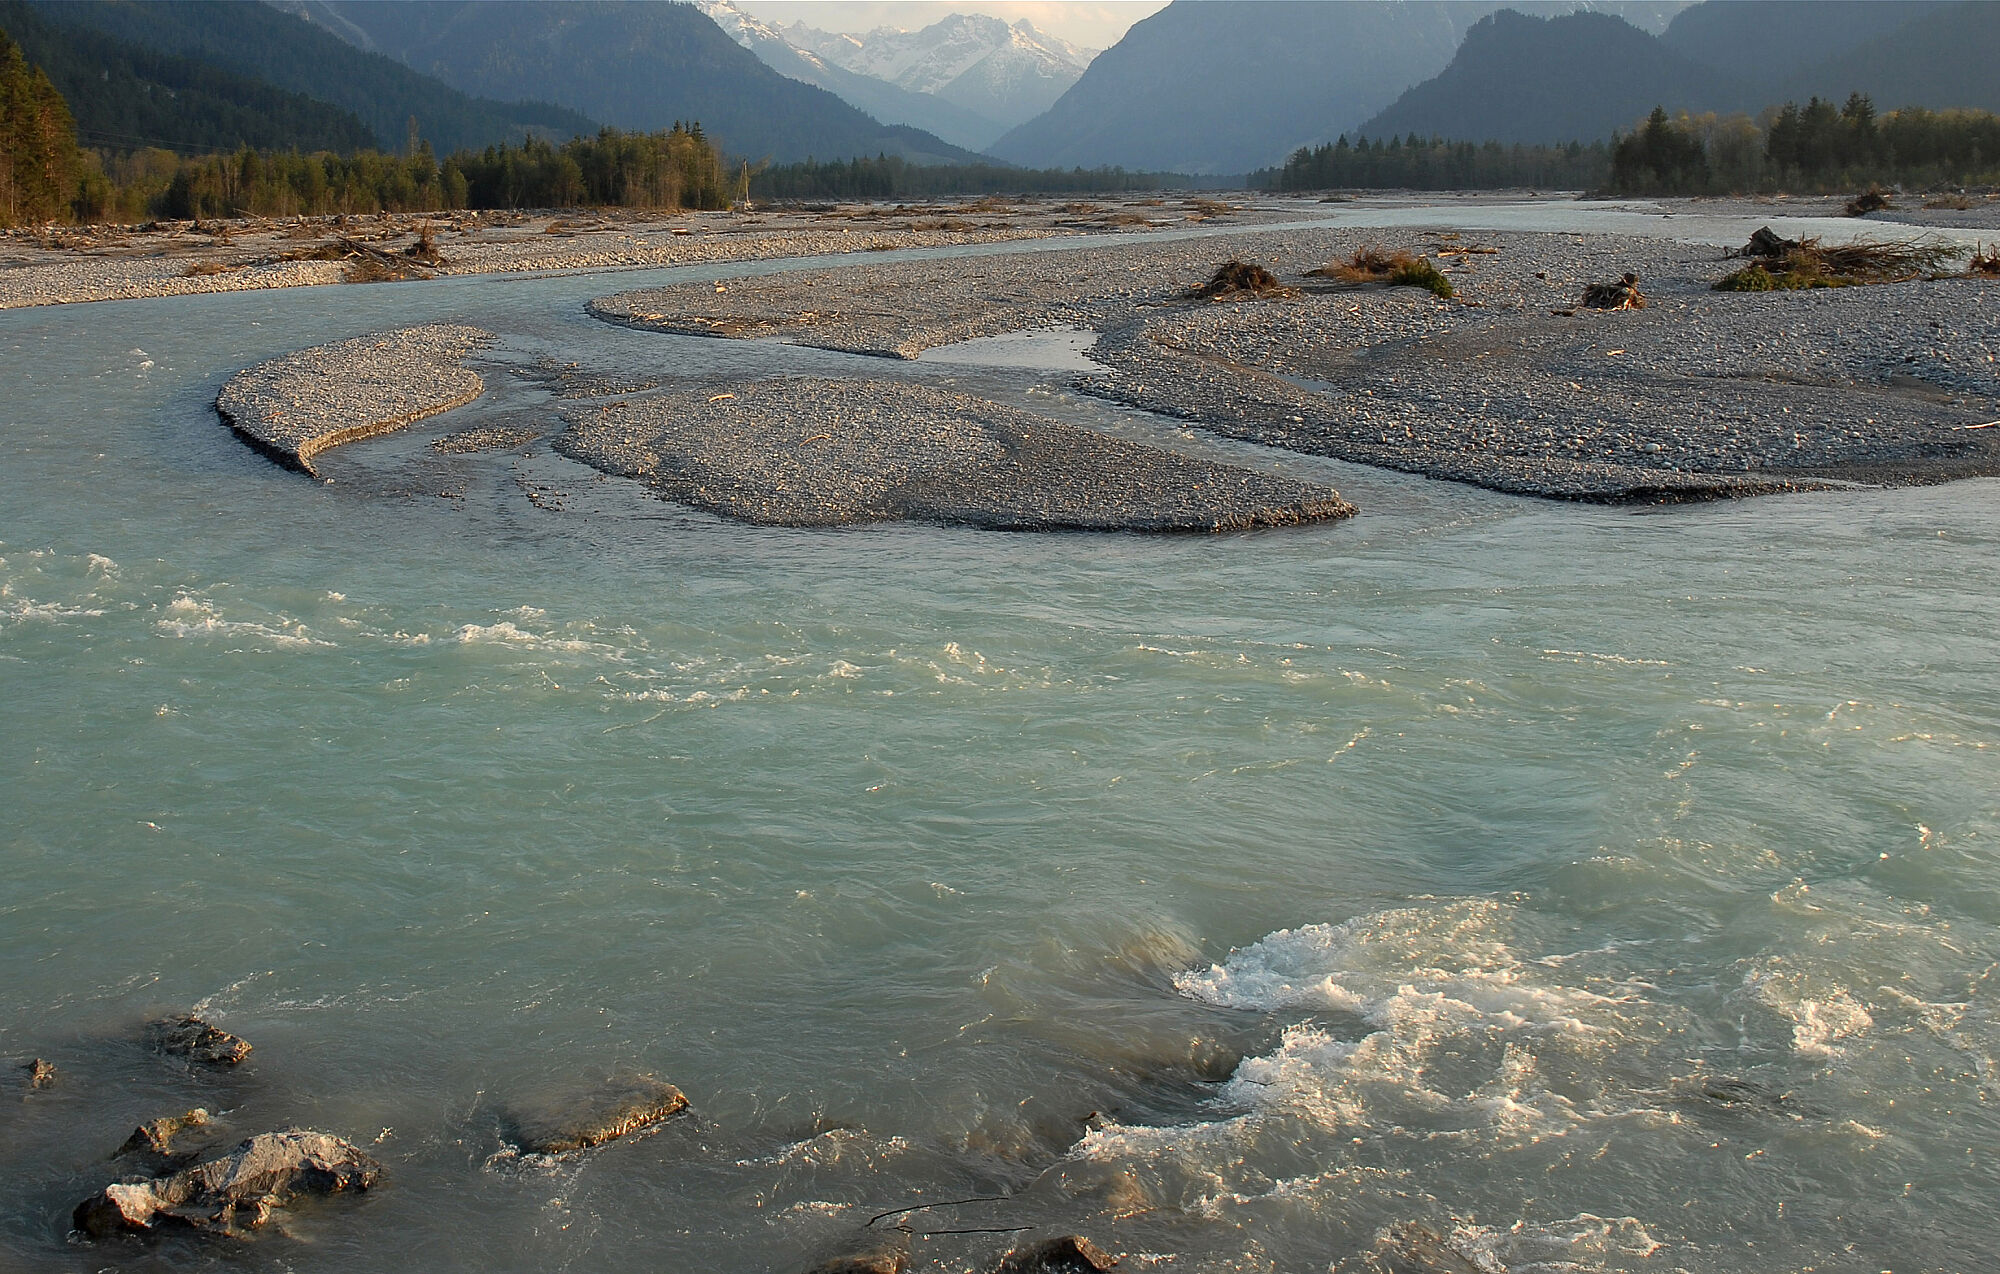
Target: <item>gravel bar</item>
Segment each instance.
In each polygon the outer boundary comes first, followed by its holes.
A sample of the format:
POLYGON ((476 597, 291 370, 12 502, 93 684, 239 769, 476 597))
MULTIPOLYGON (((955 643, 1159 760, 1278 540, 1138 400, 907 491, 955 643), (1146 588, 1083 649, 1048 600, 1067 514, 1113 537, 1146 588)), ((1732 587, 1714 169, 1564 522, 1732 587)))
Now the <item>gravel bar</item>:
POLYGON ((1582 500, 1654 502, 2000 474, 2000 299, 1992 280, 1944 278, 1810 292, 1718 294, 1711 285, 1735 265, 1714 248, 1610 235, 1318 229, 1254 232, 1172 243, 1094 242, 1087 248, 949 262, 899 262, 622 293, 591 303, 594 316, 628 326, 731 337, 777 336, 824 348, 902 358, 970 338, 1056 325, 1086 325, 1101 334, 1091 354, 1108 369, 1079 379, 1077 388, 1238 439, 1531 495, 1582 500), (1441 263, 1458 296, 1446 302, 1418 289, 1339 286, 1305 273, 1367 245, 1409 249, 1441 263), (1232 256, 1265 264, 1298 291, 1290 297, 1222 303, 1191 300, 1188 290, 1232 256), (1637 272, 1650 308, 1611 313, 1576 308, 1584 285, 1637 272))
POLYGON ((366 335, 336 343, 299 350, 237 373, 225 384, 215 403, 222 418, 244 439, 279 462, 317 477, 312 457, 338 444, 397 430, 413 422, 475 400, 485 389, 481 377, 460 361, 473 349, 493 339, 490 333, 465 325, 433 324, 366 335))
POLYGON ((564 412, 571 428, 553 444, 559 452, 611 474, 645 481, 664 498, 765 526, 821 527, 905 520, 1012 530, 1216 531, 1300 524, 1351 516, 1354 509, 1328 488, 1198 459, 1099 434, 965 394, 904 382, 792 378, 710 385, 564 412))

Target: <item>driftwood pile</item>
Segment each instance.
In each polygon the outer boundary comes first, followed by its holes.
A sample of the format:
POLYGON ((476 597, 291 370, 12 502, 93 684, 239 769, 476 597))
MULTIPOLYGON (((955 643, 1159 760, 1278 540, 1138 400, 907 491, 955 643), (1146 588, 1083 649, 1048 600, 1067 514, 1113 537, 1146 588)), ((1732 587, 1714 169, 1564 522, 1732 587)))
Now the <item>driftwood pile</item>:
POLYGON ((1764 226, 1734 255, 1751 262, 1714 284, 1717 291, 1765 291, 1848 286, 1906 281, 1927 276, 1963 251, 1953 245, 1915 241, 1899 243, 1863 241, 1831 246, 1812 236, 1801 240, 1785 239, 1764 226))
POLYGON ((1231 259, 1219 266, 1209 281, 1192 289, 1191 296, 1216 301, 1296 296, 1296 290, 1285 285, 1261 265, 1231 259))

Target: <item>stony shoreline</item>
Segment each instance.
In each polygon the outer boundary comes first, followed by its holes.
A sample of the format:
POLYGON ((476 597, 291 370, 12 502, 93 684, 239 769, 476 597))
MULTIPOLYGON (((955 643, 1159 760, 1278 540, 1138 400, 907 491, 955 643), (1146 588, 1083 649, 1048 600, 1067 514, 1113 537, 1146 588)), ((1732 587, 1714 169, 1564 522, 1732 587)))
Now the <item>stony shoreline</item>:
POLYGON ((1211 221, 1273 220, 1279 215, 1205 199, 1128 198, 1104 205, 1050 199, 994 197, 932 204, 830 204, 736 212, 664 213, 617 210, 457 213, 285 218, 0 231, 0 309, 121 299, 335 284, 355 281, 355 254, 379 253, 404 265, 407 279, 505 273, 639 269, 988 243, 1166 228, 1211 221))
POLYGON ((291 353, 237 373, 226 382, 215 403, 220 416, 248 443, 280 463, 317 477, 313 458, 332 446, 400 429, 413 422, 475 400, 484 390, 483 378, 460 362, 467 353, 492 339, 491 333, 465 325, 434 324, 367 335, 291 353))

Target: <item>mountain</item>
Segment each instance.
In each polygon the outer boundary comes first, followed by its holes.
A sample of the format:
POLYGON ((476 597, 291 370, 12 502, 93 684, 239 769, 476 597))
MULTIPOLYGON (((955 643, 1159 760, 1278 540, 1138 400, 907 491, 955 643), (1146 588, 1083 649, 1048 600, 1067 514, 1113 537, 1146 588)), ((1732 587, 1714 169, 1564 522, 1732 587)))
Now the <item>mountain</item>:
MULTIPOLYGON (((597 129, 593 121, 572 111, 541 105, 476 99, 388 59, 363 52, 292 15, 262 4, 208 0, 31 0, 34 11, 56 28, 93 31, 130 45, 197 62, 242 79, 254 80, 349 111, 367 125, 376 146, 399 150, 406 141, 408 119, 416 117, 422 134, 438 152, 518 140, 532 133, 565 137, 597 129)), ((219 90, 241 101, 240 88, 219 90)))
POLYGON ((1662 42, 1675 52, 1711 68, 1747 78, 1768 80, 1805 70, 1813 64, 1851 52, 1931 12, 1953 6, 1940 0, 1731 0, 1727 3, 1699 3, 1679 12, 1661 35, 1662 42))
POLYGON ((1408 92, 1356 131, 1371 138, 1415 133, 1481 141, 1589 141, 1631 128, 1657 104, 1673 112, 1753 112, 1788 100, 1802 102, 1815 95, 1841 103, 1853 91, 1869 94, 1881 110, 1906 106, 2000 108, 2000 5, 1987 0, 1845 3, 1838 0, 1712 0, 1683 10, 1658 38, 1598 13, 1541 20, 1502 10, 1472 28, 1449 68, 1408 92))
POLYGON ((29 61, 41 67, 68 102, 83 146, 116 151, 153 147, 192 152, 229 151, 248 145, 256 148, 347 151, 375 145, 377 138, 365 123, 349 111, 187 58, 155 52, 93 31, 57 25, 20 0, 0 0, 0 27, 20 45, 29 61))
POLYGON ((885 124, 903 124, 922 129, 952 144, 972 150, 983 149, 1004 132, 1007 125, 930 94, 908 90, 890 82, 852 71, 794 44, 780 28, 745 13, 726 0, 695 0, 696 5, 727 35, 779 74, 825 89, 885 124))
POLYGON ((1398 0, 1394 3, 1292 3, 1287 0, 1177 0, 1134 25, 1119 43, 1101 54, 1048 112, 1007 133, 989 153, 1032 166, 1118 166, 1199 173, 1238 173, 1278 162, 1299 146, 1329 139, 1382 109, 1406 88, 1440 72, 1450 61, 1465 30, 1497 5, 1469 0, 1398 0))
POLYGON ((993 16, 956 13, 916 32, 881 27, 864 36, 829 34, 798 23, 784 32, 790 42, 835 66, 951 102, 1011 128, 1047 110, 1083 73, 1094 54, 1040 30, 1024 18, 1011 25, 993 16))
POLYGON ((1503 9, 1474 24, 1449 66, 1434 78, 1409 90, 1357 131, 1371 137, 1418 135, 1507 142, 1552 143, 1602 138, 1646 115, 1656 104, 1677 110, 1739 109, 1747 102, 1742 80, 1696 62, 1622 20, 1604 13, 1582 12, 1542 19, 1503 9))
POLYGON ((352 40, 359 34, 380 51, 468 93, 535 97, 555 102, 621 128, 652 130, 695 119, 733 154, 789 160, 891 154, 917 162, 971 162, 976 156, 913 127, 880 123, 826 90, 781 75, 734 41, 694 5, 643 0, 518 0, 501 4, 476 0, 310 0, 313 18, 352 40))
POLYGON ((1842 102, 1851 91, 1867 93, 1881 110, 1910 106, 1973 108, 2000 112, 2000 19, 2000 5, 1987 0, 1966 0, 1960 3, 1934 6, 1913 4, 1883 6, 1925 11, 1891 32, 1856 42, 1852 48, 1790 77, 1783 97, 1803 102, 1812 94, 1842 102))

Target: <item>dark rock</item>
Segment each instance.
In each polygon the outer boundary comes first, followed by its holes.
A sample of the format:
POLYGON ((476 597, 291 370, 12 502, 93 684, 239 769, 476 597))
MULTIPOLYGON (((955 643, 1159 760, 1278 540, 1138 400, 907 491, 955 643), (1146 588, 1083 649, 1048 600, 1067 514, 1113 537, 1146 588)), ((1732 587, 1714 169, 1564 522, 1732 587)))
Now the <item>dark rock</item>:
POLYGON ((908 1265, 907 1237, 894 1241, 881 1243, 873 1247, 844 1253, 830 1258, 810 1267, 805 1274, 903 1274, 908 1265))
POLYGON ((211 1025, 196 1017, 159 1020, 148 1025, 147 1040, 158 1051, 206 1064, 230 1066, 242 1062, 252 1050, 252 1046, 241 1038, 211 1025))
POLYGON ((59 1072, 55 1065, 40 1058, 35 1058, 23 1068, 29 1073, 27 1082, 30 1089, 46 1089, 54 1086, 59 1077, 59 1072))
POLYGON ((208 1111, 197 1107, 179 1116, 163 1117, 139 1126, 111 1157, 115 1159, 137 1153, 148 1153, 162 1156, 171 1155, 173 1138, 189 1129, 209 1125, 210 1119, 208 1111))
POLYGON ((1118 1264, 1117 1258, 1110 1256, 1088 1239, 1078 1235, 1067 1235, 1011 1251, 997 1267, 996 1274, 1096 1274, 1118 1264))
POLYGON ((537 1108, 510 1111, 510 1138, 524 1153, 555 1154, 596 1146, 658 1123, 686 1109, 688 1100, 677 1087, 646 1074, 614 1078, 593 1091, 537 1108))
POLYGON ((144 1233, 167 1228, 184 1228, 228 1234, 265 1225, 274 1210, 301 1194, 325 1195, 370 1189, 380 1178, 382 1165, 348 1142, 325 1132, 290 1129, 248 1138, 227 1155, 162 1178, 134 1183, 114 1183, 77 1206, 73 1215, 74 1228, 95 1239, 123 1232, 144 1233))

